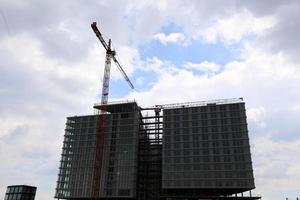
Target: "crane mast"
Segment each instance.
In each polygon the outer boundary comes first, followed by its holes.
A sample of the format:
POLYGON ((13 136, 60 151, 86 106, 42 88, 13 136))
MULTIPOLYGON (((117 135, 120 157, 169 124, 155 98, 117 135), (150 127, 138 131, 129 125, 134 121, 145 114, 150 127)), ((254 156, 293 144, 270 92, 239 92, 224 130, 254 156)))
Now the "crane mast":
POLYGON ((91 26, 97 37, 100 41, 106 51, 105 65, 102 89, 101 102, 101 108, 99 120, 99 130, 97 134, 96 143, 96 147, 94 167, 93 181, 92 184, 91 197, 96 200, 100 198, 102 186, 101 185, 101 177, 103 153, 104 136, 105 128, 105 114, 107 106, 108 101, 109 89, 110 76, 111 64, 111 60, 113 59, 124 78, 131 88, 133 89, 134 87, 122 67, 118 61, 115 56, 116 52, 111 49, 111 42, 110 38, 107 44, 97 26, 96 22, 92 22, 91 26))
MULTIPOLYGON (((108 103, 109 86, 110 78, 111 60, 113 56, 114 52, 115 51, 111 51, 111 40, 109 40, 108 48, 106 52, 105 64, 104 73, 103 83, 102 88, 101 105, 104 105, 108 103)), ((101 111, 103 115, 104 110, 101 110, 101 111)))

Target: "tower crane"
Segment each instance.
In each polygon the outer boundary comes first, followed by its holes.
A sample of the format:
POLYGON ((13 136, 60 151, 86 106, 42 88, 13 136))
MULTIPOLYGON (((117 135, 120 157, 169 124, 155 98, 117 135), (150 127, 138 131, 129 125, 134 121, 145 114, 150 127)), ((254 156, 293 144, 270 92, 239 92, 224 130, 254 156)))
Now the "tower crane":
POLYGON ((110 77, 111 63, 111 59, 115 62, 118 68, 126 81, 131 88, 134 89, 134 87, 120 64, 116 58, 116 51, 111 48, 111 39, 108 40, 107 44, 97 26, 97 22, 93 22, 91 25, 92 28, 97 37, 106 51, 105 65, 103 81, 102 89, 101 104, 100 120, 99 127, 99 131, 97 134, 96 144, 96 148, 93 179, 92 186, 92 193, 91 195, 93 199, 99 199, 100 195, 101 183, 101 172, 103 152, 104 133, 105 129, 105 117, 106 107, 108 102, 109 86, 110 77))

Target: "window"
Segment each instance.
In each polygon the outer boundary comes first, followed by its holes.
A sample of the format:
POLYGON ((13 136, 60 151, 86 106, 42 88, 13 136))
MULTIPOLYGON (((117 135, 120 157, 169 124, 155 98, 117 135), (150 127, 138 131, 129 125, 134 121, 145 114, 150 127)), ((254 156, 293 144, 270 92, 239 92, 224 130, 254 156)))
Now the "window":
POLYGON ((198 115, 196 114, 192 114, 192 118, 193 120, 197 120, 198 119, 198 115))
POLYGON ((166 122, 171 120, 171 117, 169 116, 164 116, 164 121, 166 121, 166 122))
POLYGON ((229 146, 229 141, 226 140, 222 142, 223 144, 223 146, 229 146))
MULTIPOLYGON (((214 133, 212 133, 211 136, 212 140, 218 140, 218 134, 214 133)), ((215 131, 211 130, 213 131, 211 132, 217 132, 215 131)), ((215 128, 217 127, 212 127, 215 128)))
POLYGON ((220 108, 220 110, 225 111, 227 107, 226 105, 221 105, 220 108))
POLYGON ((240 117, 240 112, 236 111, 231 111, 230 113, 231 117, 240 117))
POLYGON ((175 143, 174 144, 174 148, 176 148, 176 149, 181 147, 181 143, 179 142, 175 143))
POLYGON ((230 154, 230 149, 228 148, 224 148, 223 150, 223 154, 230 154))
POLYGON ((192 121, 192 126, 198 126, 198 121, 192 121))
POLYGON ((238 110, 239 108, 239 104, 231 104, 230 106, 229 104, 229 109, 232 110, 238 110))
POLYGON ((217 118, 217 115, 218 114, 214 113, 209 114, 212 116, 210 117, 214 119, 217 118))
POLYGON ((198 133, 199 131, 198 127, 193 127, 192 130, 193 133, 198 133))
POLYGON ((203 155, 209 155, 209 150, 207 149, 203 149, 202 152, 203 155))
POLYGON ((176 142, 179 142, 180 140, 180 136, 178 135, 177 134, 174 138, 175 143, 176 142))
POLYGON ((189 134, 189 130, 191 129, 188 128, 184 128, 183 130, 183 134, 189 134))
POLYGON ((210 111, 216 111, 216 106, 210 106, 210 111))
POLYGON ((180 156, 181 154, 181 150, 174 150, 174 155, 176 156, 180 156))
POLYGON ((189 148, 189 142, 184 142, 183 144, 183 148, 189 148))
MULTIPOLYGON (((183 155, 186 156, 188 156, 190 154, 190 150, 184 149, 183 151, 183 155)), ((176 156, 178 156, 177 154, 176 156)))
POLYGON ((228 120, 226 119, 221 119, 221 124, 223 125, 228 123, 228 120))
POLYGON ((213 149, 213 153, 216 155, 220 154, 220 150, 218 149, 213 149))
POLYGON ((227 155, 222 158, 224 158, 224 162, 231 162, 231 157, 227 155))
POLYGON ((174 109, 173 112, 175 114, 179 114, 179 112, 180 114, 179 109, 174 109))
POLYGON ((169 157, 165 157, 167 158, 164 158, 165 163, 169 164, 170 162, 171 164, 171 158, 169 157))
POLYGON ((180 163, 180 157, 174 157, 174 163, 180 163))
POLYGON ((183 160, 184 163, 190 163, 191 162, 190 157, 184 157, 183 160))
POLYGON ((183 135, 183 141, 189 141, 189 135, 183 135))
POLYGON ((182 124, 183 127, 189 127, 189 122, 184 121, 182 124))
POLYGON ((208 134, 202 134, 202 140, 208 140, 208 134))
POLYGON ((192 136, 194 141, 198 141, 200 138, 201 137, 197 134, 193 134, 193 136, 192 136))
POLYGON ((224 133, 226 134, 222 134, 222 139, 228 139, 228 134, 224 133))
POLYGON ((209 147, 209 142, 205 142, 207 141, 203 142, 202 141, 202 146, 205 148, 209 147))
POLYGON ((211 128, 211 131, 214 133, 218 132, 218 127, 215 127, 215 126, 211 128))
POLYGON ((122 113, 121 116, 121 118, 128 118, 129 116, 129 114, 127 113, 122 113))
POLYGON ((170 123, 164 123, 165 128, 170 128, 171 127, 170 123))
POLYGON ((169 143, 165 143, 165 149, 170 149, 171 148, 171 144, 169 143))
POLYGON ((198 149, 193 149, 193 155, 199 155, 200 154, 200 150, 198 149))
POLYGON ((218 141, 214 141, 212 142, 213 146, 214 147, 218 147, 219 146, 219 142, 218 141))
POLYGON ((204 162, 209 162, 210 161, 210 157, 208 156, 204 156, 203 159, 204 162))
POLYGON ((183 120, 188 120, 189 119, 189 115, 188 114, 184 114, 186 115, 183 115, 183 120))
POLYGON ((206 112, 206 107, 202 107, 200 108, 201 112, 206 112))
POLYGON ((198 112, 198 108, 196 107, 192 107, 192 113, 197 113, 198 112))
POLYGON ((193 142, 193 147, 196 148, 200 147, 200 142, 196 141, 193 142))
POLYGON ((173 118, 174 121, 179 121, 180 119, 178 115, 174 115, 173 118))

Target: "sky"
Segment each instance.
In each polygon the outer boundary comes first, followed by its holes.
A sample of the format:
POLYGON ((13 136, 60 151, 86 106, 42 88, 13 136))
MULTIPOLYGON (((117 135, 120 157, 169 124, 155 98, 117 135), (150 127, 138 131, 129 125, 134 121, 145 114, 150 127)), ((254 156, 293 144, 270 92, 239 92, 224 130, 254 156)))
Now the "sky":
POLYGON ((65 126, 66 116, 92 114, 94 103, 100 102, 101 84, 104 66, 105 52, 89 25, 95 21, 106 39, 111 38, 120 63, 135 86, 135 90, 130 89, 115 65, 112 66, 109 100, 136 100, 140 106, 149 106, 159 104, 243 97, 246 104, 248 124, 256 188, 253 193, 263 196, 264 200, 295 199, 300 196, 300 63, 299 55, 300 45, 300 0, 253 0, 249 1, 233 0, 194 0, 186 1, 174 0, 143 0, 64 0, 0 0, 0 186, 0 199, 3 199, 7 185, 18 184, 26 184, 38 186, 36 200, 51 200, 54 195, 65 126))

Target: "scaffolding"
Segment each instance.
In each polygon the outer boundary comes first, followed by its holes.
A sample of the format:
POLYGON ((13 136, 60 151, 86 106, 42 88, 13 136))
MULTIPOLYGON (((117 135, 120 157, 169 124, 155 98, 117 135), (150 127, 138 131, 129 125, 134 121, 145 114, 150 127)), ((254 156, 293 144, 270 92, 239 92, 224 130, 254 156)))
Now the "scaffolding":
POLYGON ((145 116, 141 115, 140 124, 139 154, 138 173, 138 188, 139 192, 138 195, 138 199, 143 200, 160 200, 161 183, 162 171, 161 172, 162 162, 162 127, 162 120, 161 109, 153 108, 148 109, 141 109, 141 111, 150 111, 150 115, 147 113, 145 116))

